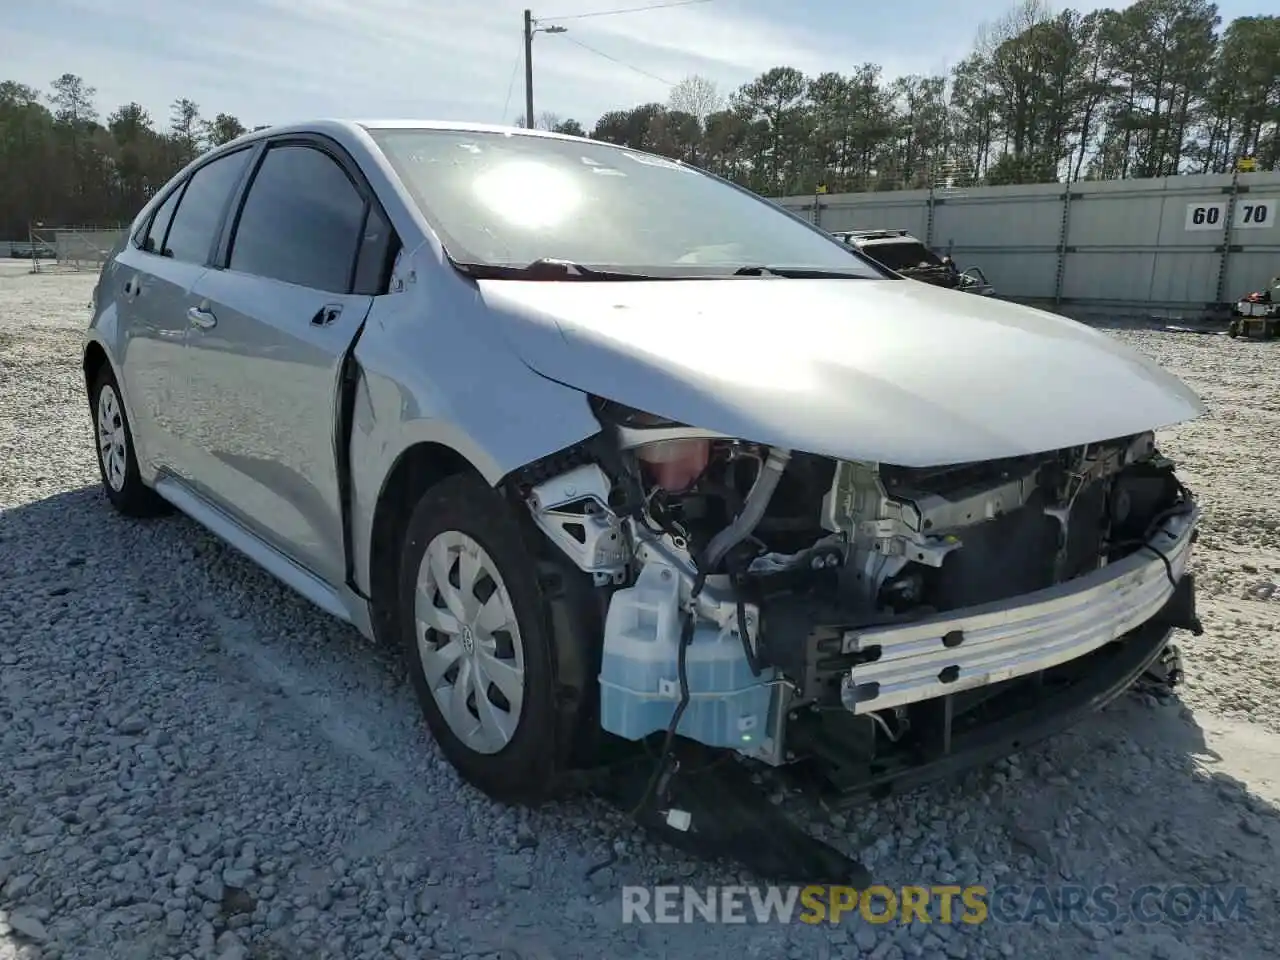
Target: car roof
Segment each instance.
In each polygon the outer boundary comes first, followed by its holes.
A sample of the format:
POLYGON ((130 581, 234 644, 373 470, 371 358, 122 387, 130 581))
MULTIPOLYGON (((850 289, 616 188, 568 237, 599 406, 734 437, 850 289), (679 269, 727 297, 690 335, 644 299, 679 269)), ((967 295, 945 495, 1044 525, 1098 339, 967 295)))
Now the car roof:
POLYGON ((859 242, 865 245, 884 245, 914 243, 923 245, 921 241, 917 238, 908 234, 897 234, 890 236, 880 236, 861 239, 859 242))
POLYGON ((834 235, 850 241, 871 243, 908 242, 919 242, 917 238, 911 235, 905 230, 871 229, 838 231, 834 235))
MULTIPOLYGON (((319 118, 310 120, 265 126, 244 134, 233 142, 239 144, 248 143, 262 138, 293 134, 315 133, 332 135, 341 141, 362 132, 385 130, 433 130, 463 133, 495 133, 514 136, 582 142, 585 138, 552 132, 505 125, 455 121, 416 119, 362 119, 319 118)), ((605 141, 590 140, 594 145, 618 146, 605 141)))

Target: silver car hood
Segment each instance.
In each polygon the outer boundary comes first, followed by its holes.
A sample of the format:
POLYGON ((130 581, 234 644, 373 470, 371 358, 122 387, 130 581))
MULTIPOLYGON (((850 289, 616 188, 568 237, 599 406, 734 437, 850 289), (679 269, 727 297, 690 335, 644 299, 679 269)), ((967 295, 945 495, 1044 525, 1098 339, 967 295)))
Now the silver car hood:
POLYGON ((1157 429, 1199 416, 1206 407, 1182 381, 1104 333, 1052 313, 903 280, 739 279, 625 282, 533 282, 494 280, 480 282, 480 295, 522 361, 547 378, 645 411, 726 435, 817 454, 913 466, 930 466, 1035 453, 1157 429))

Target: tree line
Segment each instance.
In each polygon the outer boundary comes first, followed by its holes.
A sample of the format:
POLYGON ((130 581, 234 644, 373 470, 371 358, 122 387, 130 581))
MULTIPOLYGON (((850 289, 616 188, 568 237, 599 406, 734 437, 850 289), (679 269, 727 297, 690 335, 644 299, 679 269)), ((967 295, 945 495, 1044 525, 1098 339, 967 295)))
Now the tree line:
POLYGON ((167 128, 159 129, 147 110, 135 101, 118 107, 102 121, 95 103, 96 89, 76 74, 67 73, 54 80, 47 95, 24 83, 0 80, 0 239, 25 239, 30 225, 103 225, 129 222, 138 210, 175 172, 208 147, 227 142, 247 131, 239 119, 223 112, 204 120, 196 103, 184 97, 173 102, 167 128))
MULTIPOLYGON (((875 63, 811 77, 790 66, 775 67, 725 97, 706 78, 688 77, 674 87, 666 103, 649 103, 607 113, 596 122, 591 136, 688 160, 768 196, 810 194, 821 184, 831 192, 1149 177, 1230 172, 1246 157, 1260 170, 1280 170, 1280 16, 1242 16, 1223 26, 1216 5, 1208 0, 1140 0, 1123 10, 1053 12, 1043 0, 1025 0, 1002 19, 981 29, 973 51, 946 76, 910 75, 887 80, 875 63)), ((559 127, 577 133, 580 125, 568 120, 559 127)))
MULTIPOLYGON (((1249 157, 1259 170, 1280 170, 1280 16, 1244 16, 1224 25, 1215 4, 1206 0, 1140 0, 1123 10, 1053 12, 1043 0, 1024 0, 1004 17, 980 30, 973 51, 947 75, 886 78, 875 63, 811 77, 790 66, 777 66, 725 96, 711 79, 691 75, 674 86, 667 101, 606 112, 589 130, 575 120, 544 112, 537 126, 604 140, 693 162, 768 196, 808 194, 823 186, 831 192, 1142 177, 1229 172, 1249 157)), ((30 222, 95 224, 126 221, 173 172, 203 150, 237 137, 246 129, 236 117, 220 112, 207 121, 192 100, 176 99, 164 129, 137 103, 124 104, 101 121, 92 85, 72 73, 54 80, 48 95, 17 81, 0 82, 0 237, 23 237, 30 222)))

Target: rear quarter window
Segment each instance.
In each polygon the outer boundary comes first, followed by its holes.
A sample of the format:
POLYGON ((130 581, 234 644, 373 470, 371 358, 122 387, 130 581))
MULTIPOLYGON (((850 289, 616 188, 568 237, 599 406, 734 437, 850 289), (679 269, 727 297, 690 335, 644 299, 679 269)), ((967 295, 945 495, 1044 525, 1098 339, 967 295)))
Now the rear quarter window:
POLYGON ((146 252, 159 254, 162 250, 165 237, 185 184, 185 181, 176 185, 156 210, 140 232, 139 247, 146 252))

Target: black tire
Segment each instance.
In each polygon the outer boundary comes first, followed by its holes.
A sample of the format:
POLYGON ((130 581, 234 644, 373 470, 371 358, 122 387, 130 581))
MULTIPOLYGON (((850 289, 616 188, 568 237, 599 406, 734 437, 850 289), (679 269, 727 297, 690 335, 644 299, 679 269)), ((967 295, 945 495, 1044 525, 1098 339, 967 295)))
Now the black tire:
POLYGON ((172 511, 170 505, 142 481, 136 457, 134 440, 121 397, 119 385, 112 369, 105 363, 93 382, 89 399, 94 435, 94 443, 104 491, 111 504, 121 513, 129 517, 142 518, 161 516, 172 511), (115 412, 111 417, 122 439, 123 450, 115 448, 114 455, 123 457, 123 471, 119 469, 118 460, 113 464, 100 424, 100 415, 103 411, 104 402, 113 404, 115 412))
MULTIPOLYGON (((540 582, 536 557, 513 510, 500 494, 477 477, 456 474, 423 493, 409 519, 399 563, 398 614, 405 663, 426 722, 448 760, 465 780, 496 800, 509 803, 538 803, 555 790, 572 748, 556 700, 556 655, 547 604, 540 582), (415 608, 419 570, 429 545, 441 534, 464 534, 487 552, 509 596, 523 654, 524 682, 520 715, 508 742, 494 753, 473 749, 454 732, 431 691, 421 657, 415 608)), ((434 643, 423 630, 425 643, 434 643)))

